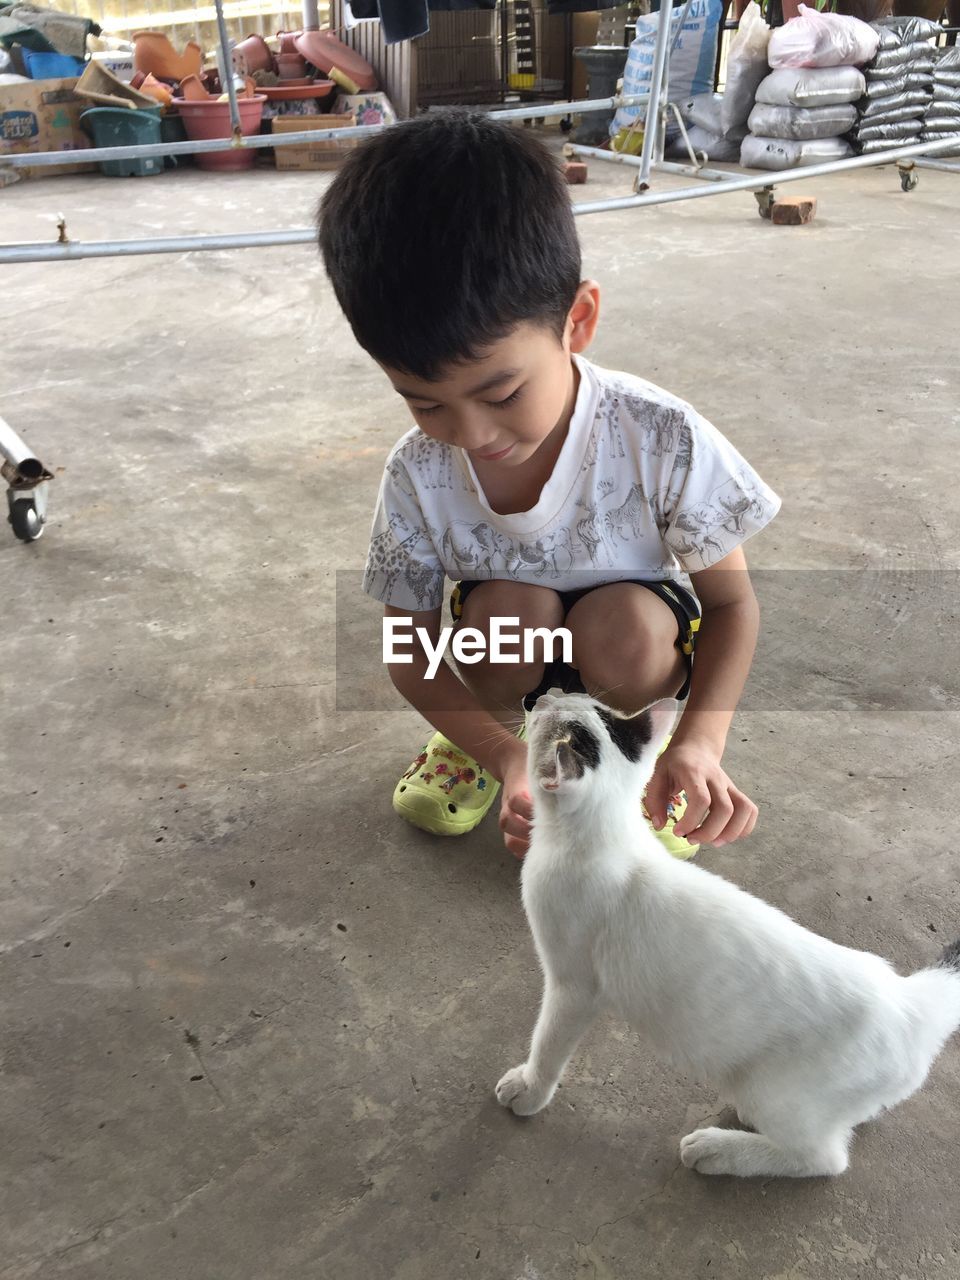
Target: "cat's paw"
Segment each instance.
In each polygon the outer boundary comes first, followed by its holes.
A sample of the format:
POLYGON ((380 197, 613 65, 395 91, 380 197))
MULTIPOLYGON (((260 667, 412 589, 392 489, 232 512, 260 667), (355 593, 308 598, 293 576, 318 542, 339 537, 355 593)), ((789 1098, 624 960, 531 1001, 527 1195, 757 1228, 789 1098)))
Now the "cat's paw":
POLYGON ((506 1107, 510 1107, 515 1115, 531 1115, 542 1109, 549 1102, 552 1092, 546 1093, 533 1087, 528 1081, 526 1063, 509 1071, 501 1078, 496 1087, 496 1096, 499 1103, 506 1107))
POLYGON ((730 1154, 730 1131, 711 1127, 696 1130, 682 1138, 680 1144, 680 1156, 682 1164, 702 1174, 722 1174, 738 1172, 731 1167, 730 1154))

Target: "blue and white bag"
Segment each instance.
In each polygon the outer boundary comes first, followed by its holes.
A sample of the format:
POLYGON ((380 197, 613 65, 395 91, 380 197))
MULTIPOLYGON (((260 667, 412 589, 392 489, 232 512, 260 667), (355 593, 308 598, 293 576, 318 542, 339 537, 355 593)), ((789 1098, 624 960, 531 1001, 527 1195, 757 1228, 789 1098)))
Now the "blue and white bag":
MULTIPOLYGON (((713 93, 719 31, 724 9, 723 0, 692 0, 681 32, 682 3, 672 12, 671 19, 668 84, 670 100, 680 103, 697 95, 713 93)), ((660 19, 659 12, 637 18, 636 36, 630 47, 623 78, 623 95, 650 95, 657 32, 660 19)), ((621 129, 627 129, 646 114, 646 105, 619 108, 610 126, 610 136, 614 138, 621 129)), ((668 125, 668 136, 677 129, 668 125)))

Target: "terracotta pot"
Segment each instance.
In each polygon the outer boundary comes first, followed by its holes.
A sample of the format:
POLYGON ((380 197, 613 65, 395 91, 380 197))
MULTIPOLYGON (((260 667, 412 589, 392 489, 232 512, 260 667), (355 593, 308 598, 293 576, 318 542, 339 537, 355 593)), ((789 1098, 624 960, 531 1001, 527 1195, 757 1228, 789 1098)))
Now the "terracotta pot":
POLYGON ((191 101, 209 101, 212 97, 197 75, 189 75, 180 82, 180 89, 184 100, 191 101))
POLYGON ((138 87, 141 92, 156 99, 164 108, 169 108, 173 102, 173 92, 167 85, 159 81, 152 73, 148 73, 138 87))
POLYGON ((282 80, 300 79, 306 76, 306 63, 303 57, 297 53, 289 54, 280 53, 276 58, 277 72, 282 80))
MULTIPOLYGON (((231 126, 229 102, 216 100, 198 101, 185 100, 178 105, 189 140, 231 137, 231 126)), ((197 154, 195 158, 198 167, 205 170, 239 170, 252 168, 255 161, 255 150, 237 150, 197 154)), ((263 106, 266 99, 263 95, 238 100, 242 135, 247 136, 257 134, 260 129, 263 106)))
POLYGON ((202 68, 203 57, 201 47, 193 41, 187 43, 182 53, 178 53, 165 33, 150 31, 142 31, 134 34, 134 66, 136 70, 151 73, 158 78, 179 81, 190 75, 200 75, 202 68))
POLYGON ((352 49, 345 45, 329 30, 319 31, 307 30, 297 36, 295 42, 297 51, 308 61, 326 75, 331 75, 334 68, 356 86, 356 91, 369 91, 378 88, 377 77, 369 63, 352 49))
POLYGON ((264 87, 259 90, 270 102, 276 102, 325 99, 331 94, 336 86, 332 80, 320 80, 298 84, 289 82, 273 87, 264 87))
POLYGON ((274 70, 274 56, 263 37, 259 35, 251 35, 236 45, 233 50, 234 64, 240 75, 251 75, 258 70, 274 70))
POLYGON ((292 54, 297 54, 296 41, 301 33, 298 31, 294 32, 278 32, 277 37, 280 46, 279 51, 279 55, 292 54))

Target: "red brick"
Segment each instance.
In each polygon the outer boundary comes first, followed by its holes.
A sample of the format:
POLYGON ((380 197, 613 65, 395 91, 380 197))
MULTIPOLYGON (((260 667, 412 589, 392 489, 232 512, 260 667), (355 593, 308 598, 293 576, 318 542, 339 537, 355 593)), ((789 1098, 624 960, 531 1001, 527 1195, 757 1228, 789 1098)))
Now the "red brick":
POLYGON ((793 196, 776 199, 772 206, 771 213, 771 221, 776 225, 799 225, 812 222, 815 217, 817 209, 817 201, 814 197, 793 196))
POLYGON ((563 170, 564 176, 568 184, 581 184, 586 183, 588 171, 586 163, 573 161, 568 161, 563 166, 563 170))

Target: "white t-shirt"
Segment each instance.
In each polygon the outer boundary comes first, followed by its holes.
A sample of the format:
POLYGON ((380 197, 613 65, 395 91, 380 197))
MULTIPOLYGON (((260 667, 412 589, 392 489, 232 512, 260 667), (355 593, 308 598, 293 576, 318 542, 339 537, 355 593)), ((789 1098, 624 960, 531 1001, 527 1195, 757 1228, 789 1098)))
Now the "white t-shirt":
POLYGON ((681 400, 638 377, 607 371, 575 356, 581 380, 568 432, 553 472, 532 509, 506 515, 491 511, 468 456, 460 449, 426 436, 416 427, 404 435, 388 455, 376 509, 363 585, 365 591, 385 604, 412 611, 431 610, 443 604, 444 580, 506 579, 569 591, 626 579, 680 579, 716 563, 775 517, 781 501, 712 424, 681 400))

